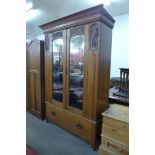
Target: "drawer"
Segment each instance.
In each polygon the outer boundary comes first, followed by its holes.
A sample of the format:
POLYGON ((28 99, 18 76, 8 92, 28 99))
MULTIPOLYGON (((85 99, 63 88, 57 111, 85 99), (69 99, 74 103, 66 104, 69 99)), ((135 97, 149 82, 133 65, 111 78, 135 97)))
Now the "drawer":
POLYGON ((102 137, 102 144, 101 145, 106 149, 110 151, 116 153, 114 154, 125 155, 129 155, 129 148, 114 141, 108 138, 104 137, 102 137))
POLYGON ((116 154, 115 153, 108 150, 102 146, 100 146, 99 149, 99 155, 118 155, 116 154))
POLYGON ((66 120, 65 128, 69 131, 78 136, 84 139, 89 142, 93 141, 92 140, 93 134, 93 131, 92 133, 94 126, 95 128, 94 124, 93 124, 87 120, 84 119, 69 112, 65 112, 65 122, 66 120))
POLYGON ((50 106, 50 104, 46 104, 46 116, 48 120, 53 122, 63 127, 64 127, 64 110, 58 107, 51 104, 50 106))
POLYGON ((128 146, 129 144, 129 134, 125 132, 123 132, 117 129, 113 128, 110 126, 104 124, 102 127, 102 136, 109 137, 111 139, 115 139, 113 140, 117 141, 122 144, 128 146))
POLYGON ((109 117, 104 116, 103 119, 103 126, 105 124, 119 130, 124 132, 129 133, 129 124, 125 122, 120 121, 109 117))

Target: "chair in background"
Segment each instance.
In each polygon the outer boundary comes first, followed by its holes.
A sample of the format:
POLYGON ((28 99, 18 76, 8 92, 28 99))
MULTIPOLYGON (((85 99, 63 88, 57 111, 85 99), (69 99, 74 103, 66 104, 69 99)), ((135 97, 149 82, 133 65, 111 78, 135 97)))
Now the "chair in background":
POLYGON ((118 95, 125 97, 129 97, 129 69, 127 68, 119 68, 120 70, 120 82, 119 91, 115 94, 118 95))
POLYGON ((126 105, 128 106, 129 104, 129 69, 127 68, 119 68, 120 70, 120 77, 115 77, 111 78, 110 84, 109 95, 109 103, 116 103, 126 105))

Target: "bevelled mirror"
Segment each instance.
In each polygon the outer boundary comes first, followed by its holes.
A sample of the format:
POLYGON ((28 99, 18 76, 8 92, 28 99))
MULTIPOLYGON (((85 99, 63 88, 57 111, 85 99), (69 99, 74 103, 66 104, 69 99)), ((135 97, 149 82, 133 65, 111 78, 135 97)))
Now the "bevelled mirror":
POLYGON ((52 85, 53 89, 52 94, 53 100, 55 100, 59 102, 63 102, 63 40, 62 38, 58 38, 58 39, 53 40, 53 53, 52 70, 52 85))
POLYGON ((82 109, 83 101, 83 86, 84 68, 84 35, 75 35, 70 38, 70 52, 69 59, 70 57, 69 66, 69 72, 70 70, 69 77, 69 105, 73 107, 81 110, 82 109))

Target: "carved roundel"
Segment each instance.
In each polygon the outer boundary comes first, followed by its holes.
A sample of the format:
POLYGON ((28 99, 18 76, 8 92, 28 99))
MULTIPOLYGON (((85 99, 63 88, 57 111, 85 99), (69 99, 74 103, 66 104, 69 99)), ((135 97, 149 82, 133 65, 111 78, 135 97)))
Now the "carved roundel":
POLYGON ((49 36, 47 34, 45 37, 45 46, 44 44, 45 48, 45 52, 49 52, 49 36))
POLYGON ((96 50, 98 47, 98 24, 96 23, 92 23, 90 26, 90 33, 89 44, 91 45, 89 45, 91 50, 96 50))

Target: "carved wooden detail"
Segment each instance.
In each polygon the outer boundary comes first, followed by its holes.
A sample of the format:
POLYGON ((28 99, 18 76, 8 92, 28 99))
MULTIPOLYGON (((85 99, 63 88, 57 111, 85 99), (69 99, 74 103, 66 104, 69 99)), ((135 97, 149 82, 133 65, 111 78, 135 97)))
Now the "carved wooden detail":
POLYGON ((82 26, 83 27, 78 27, 70 29, 70 36, 79 35, 83 35, 84 33, 84 27, 82 26))
POLYGON ((45 37, 45 42, 44 49, 45 47, 45 52, 49 52, 49 36, 47 34, 45 37))
POLYGON ((97 23, 94 23, 90 24, 90 39, 89 37, 90 49, 93 50, 94 50, 98 48, 98 24, 97 23))
POLYGON ((58 38, 62 38, 63 34, 62 31, 57 31, 59 32, 54 32, 53 35, 53 40, 57 39, 58 38))

